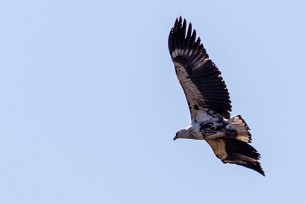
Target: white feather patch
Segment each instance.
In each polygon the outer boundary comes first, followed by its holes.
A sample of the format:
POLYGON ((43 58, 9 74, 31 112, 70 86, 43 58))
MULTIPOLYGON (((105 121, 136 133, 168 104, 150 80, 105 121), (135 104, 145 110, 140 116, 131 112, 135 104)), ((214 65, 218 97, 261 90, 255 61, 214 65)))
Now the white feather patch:
POLYGON ((189 102, 191 110, 192 119, 195 119, 197 115, 198 110, 194 110, 193 107, 196 106, 201 110, 205 104, 205 100, 199 89, 196 86, 191 80, 184 66, 178 62, 174 62, 176 69, 178 79, 182 86, 185 91, 186 97, 188 102, 189 102))
POLYGON ((210 121, 214 118, 212 116, 207 114, 207 112, 203 111, 198 111, 196 117, 197 122, 201 123, 203 122, 210 121))

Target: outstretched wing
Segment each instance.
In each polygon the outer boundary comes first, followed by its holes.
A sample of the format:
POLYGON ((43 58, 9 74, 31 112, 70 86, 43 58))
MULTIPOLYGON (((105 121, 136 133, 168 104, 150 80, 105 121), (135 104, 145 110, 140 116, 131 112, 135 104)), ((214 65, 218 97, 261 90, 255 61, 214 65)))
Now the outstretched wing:
MULTIPOLYGON (((175 66, 175 70, 180 83, 184 91, 189 107, 192 119, 195 119, 199 110, 207 111, 211 110, 218 114, 222 115, 226 119, 230 119, 231 103, 227 88, 219 70, 209 57, 200 39, 196 37, 196 31, 192 29, 192 24, 189 22, 188 29, 185 18, 183 21, 181 17, 176 20, 174 26, 171 30, 168 43, 170 55, 175 66)), ((207 140, 208 143, 212 148, 215 154, 222 162, 240 165, 255 170, 264 176, 264 172, 259 162, 260 155, 255 148, 248 144, 251 140, 251 136, 248 131, 248 127, 241 117, 236 118, 229 120, 239 128, 241 133, 242 132, 248 133, 243 135, 237 136, 237 138, 225 137, 207 140), (240 126, 235 121, 235 119, 241 119, 244 125, 240 126)))
POLYGON ((254 170, 263 175, 265 175, 263 170, 259 162, 260 156, 256 149, 247 143, 240 140, 229 138, 218 138, 211 140, 207 140, 208 143, 212 148, 216 156, 224 163, 228 163, 240 165, 254 170))
POLYGON ((174 26, 170 31, 168 43, 170 55, 175 66, 175 70, 180 83, 184 91, 189 107, 192 119, 196 118, 196 115, 199 110, 207 111, 212 110, 227 119, 230 118, 231 103, 228 91, 220 72, 216 66, 211 60, 205 50, 200 38, 196 38, 196 31, 192 29, 192 25, 190 22, 186 34, 186 28, 187 26, 185 18, 183 22, 181 17, 176 20, 174 26))

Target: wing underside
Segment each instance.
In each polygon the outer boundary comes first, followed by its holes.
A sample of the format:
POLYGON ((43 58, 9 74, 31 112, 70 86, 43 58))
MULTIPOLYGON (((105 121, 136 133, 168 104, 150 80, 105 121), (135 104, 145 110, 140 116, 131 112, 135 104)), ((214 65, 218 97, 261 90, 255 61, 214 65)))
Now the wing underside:
POLYGON ((209 57, 200 39, 196 37, 196 31, 192 29, 192 24, 190 23, 187 30, 187 24, 185 19, 179 18, 176 21, 169 35, 169 52, 174 63, 177 76, 186 96, 192 118, 194 118, 198 110, 205 110, 203 111, 211 110, 221 115, 225 118, 230 118, 231 102, 227 88, 219 70, 209 57))
POLYGON ((212 148, 216 156, 224 163, 228 163, 240 165, 258 172, 259 173, 263 175, 265 175, 263 170, 259 162, 260 156, 256 149, 247 143, 236 139, 228 138, 218 138, 211 140, 207 140, 208 143, 212 148))

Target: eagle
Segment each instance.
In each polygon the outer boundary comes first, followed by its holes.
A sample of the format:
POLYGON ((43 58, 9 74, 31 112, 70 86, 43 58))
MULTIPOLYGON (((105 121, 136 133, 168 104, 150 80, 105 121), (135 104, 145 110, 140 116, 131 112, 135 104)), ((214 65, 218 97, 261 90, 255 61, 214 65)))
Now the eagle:
POLYGON ((224 163, 237 164, 256 171, 264 176, 265 174, 259 161, 261 156, 258 151, 250 145, 252 138, 249 127, 243 118, 239 115, 232 118, 230 113, 232 109, 231 102, 228 90, 219 70, 213 61, 209 57, 201 41, 200 37, 196 37, 196 32, 192 27, 190 22, 187 29, 186 19, 182 20, 182 16, 176 19, 173 27, 170 32, 168 42, 169 51, 174 65, 176 74, 186 97, 190 112, 191 118, 191 122, 188 127, 177 132, 174 140, 181 138, 199 140, 204 140, 209 144, 217 158, 218 158, 224 163))

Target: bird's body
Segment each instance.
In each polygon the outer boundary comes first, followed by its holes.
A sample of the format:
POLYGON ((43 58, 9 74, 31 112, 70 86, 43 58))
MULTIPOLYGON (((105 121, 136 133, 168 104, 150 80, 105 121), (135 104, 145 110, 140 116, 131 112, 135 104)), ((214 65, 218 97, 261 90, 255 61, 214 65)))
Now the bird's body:
POLYGON ((174 64, 177 76, 185 94, 190 111, 191 117, 191 124, 186 128, 178 131, 174 139, 180 138, 200 140, 205 140, 212 148, 216 156, 224 163, 231 163, 241 165, 254 170, 264 175, 264 173, 259 162, 260 156, 256 149, 249 144, 252 140, 250 130, 246 123, 240 115, 230 118, 230 114, 232 106, 227 88, 219 70, 209 57, 201 42, 200 38, 196 38, 196 31, 192 29, 191 22, 187 28, 186 20, 182 21, 182 17, 176 20, 169 36, 169 51, 174 64))
POLYGON ((175 138, 197 139, 198 140, 207 140, 225 135, 226 131, 227 122, 222 118, 217 116, 214 114, 203 111, 199 111, 196 117, 187 128, 180 131, 178 133, 175 138))

